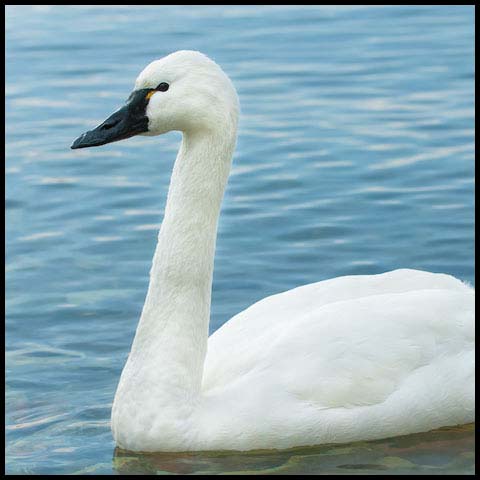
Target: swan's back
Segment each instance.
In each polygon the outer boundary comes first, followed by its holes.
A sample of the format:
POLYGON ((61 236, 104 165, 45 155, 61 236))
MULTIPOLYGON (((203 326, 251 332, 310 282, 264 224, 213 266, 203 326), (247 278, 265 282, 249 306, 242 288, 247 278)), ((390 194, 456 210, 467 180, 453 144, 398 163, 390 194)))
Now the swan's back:
MULTIPOLYGON (((455 423, 465 420, 470 421, 474 411, 473 395, 474 289, 448 275, 412 270, 398 270, 378 275, 341 277, 301 287, 264 299, 234 317, 210 337, 204 375, 203 389, 207 398, 216 396, 237 406, 237 416, 248 415, 251 420, 244 425, 261 424, 253 437, 263 431, 261 423, 275 424, 275 416, 287 431, 296 432, 295 425, 286 426, 290 422, 298 422, 303 432, 307 419, 312 425, 313 442, 342 441, 342 427, 348 438, 356 437, 351 429, 368 420, 374 424, 383 417, 394 434, 410 431, 404 413, 406 408, 424 416, 412 428, 422 432, 422 426, 451 424, 446 415, 455 423), (394 419, 398 409, 399 423, 394 419), (317 421, 326 424, 314 427, 317 421), (329 435, 329 420, 333 427, 329 435)), ((370 428, 365 425, 358 429, 360 438, 367 439, 370 428)), ((278 447, 297 444, 298 440, 279 435, 285 443, 278 447)))

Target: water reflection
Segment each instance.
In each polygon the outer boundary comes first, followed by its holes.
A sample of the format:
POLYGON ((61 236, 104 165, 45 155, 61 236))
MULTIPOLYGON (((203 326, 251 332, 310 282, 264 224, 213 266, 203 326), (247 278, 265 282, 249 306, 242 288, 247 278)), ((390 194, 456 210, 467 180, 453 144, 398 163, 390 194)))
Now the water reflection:
POLYGON ((205 452, 141 454, 124 451, 118 448, 114 450, 113 467, 116 473, 125 475, 144 474, 274 474, 282 475, 315 474, 468 474, 474 474, 474 424, 453 427, 445 427, 434 431, 368 442, 358 442, 349 444, 302 447, 278 451, 261 450, 246 452, 205 452))

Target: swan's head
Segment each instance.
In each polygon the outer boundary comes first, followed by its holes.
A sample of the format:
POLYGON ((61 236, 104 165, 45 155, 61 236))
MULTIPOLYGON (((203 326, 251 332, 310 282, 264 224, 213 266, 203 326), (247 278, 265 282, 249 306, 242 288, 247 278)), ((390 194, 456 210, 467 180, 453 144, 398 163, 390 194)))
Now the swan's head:
POLYGON ((178 51, 151 63, 137 77, 134 89, 124 106, 115 112, 100 125, 76 139, 71 148, 75 149, 102 145, 131 137, 135 135, 158 135, 174 130, 187 132, 231 129, 235 130, 238 116, 238 100, 235 89, 227 76, 217 64, 206 56, 196 51, 178 51))

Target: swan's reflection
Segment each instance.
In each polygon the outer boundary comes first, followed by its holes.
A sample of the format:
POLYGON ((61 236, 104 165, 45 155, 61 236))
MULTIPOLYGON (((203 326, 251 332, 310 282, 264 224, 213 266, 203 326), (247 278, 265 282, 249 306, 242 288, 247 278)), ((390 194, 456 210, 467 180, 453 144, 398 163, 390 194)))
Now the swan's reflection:
POLYGON ((126 451, 116 448, 114 452, 113 467, 117 474, 291 474, 366 474, 370 473, 399 474, 474 474, 474 423, 456 427, 447 427, 427 433, 422 433, 381 440, 338 445, 326 445, 311 447, 303 447, 279 451, 221 452, 202 452, 141 454, 126 451))

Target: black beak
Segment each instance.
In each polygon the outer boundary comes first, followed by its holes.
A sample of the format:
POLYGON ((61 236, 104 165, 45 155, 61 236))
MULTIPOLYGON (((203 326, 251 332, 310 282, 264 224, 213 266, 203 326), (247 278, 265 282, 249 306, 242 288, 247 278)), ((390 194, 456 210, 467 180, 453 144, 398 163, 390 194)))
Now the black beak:
POLYGON ((71 148, 74 149, 98 146, 129 138, 135 135, 148 131, 148 118, 146 115, 146 108, 148 104, 150 89, 141 89, 133 92, 128 99, 125 105, 114 113, 101 124, 94 129, 83 134, 72 143, 71 148))

